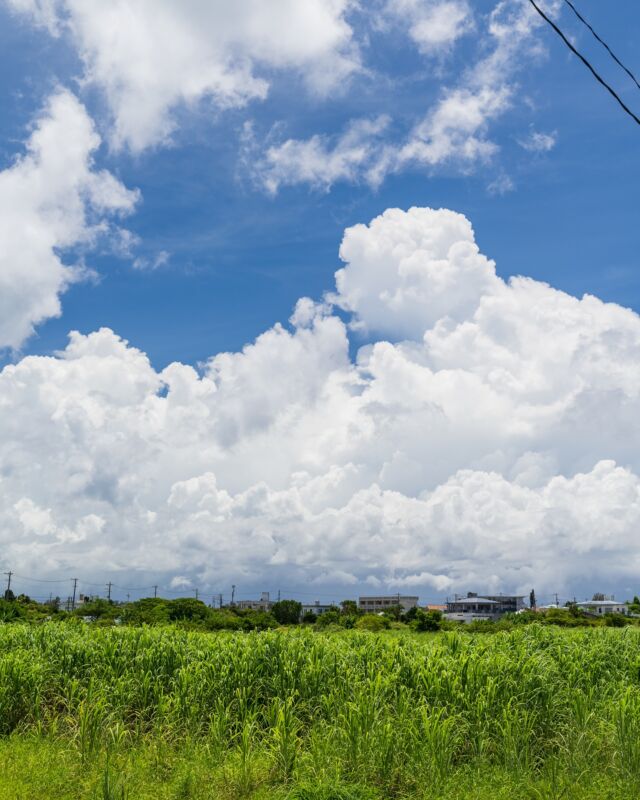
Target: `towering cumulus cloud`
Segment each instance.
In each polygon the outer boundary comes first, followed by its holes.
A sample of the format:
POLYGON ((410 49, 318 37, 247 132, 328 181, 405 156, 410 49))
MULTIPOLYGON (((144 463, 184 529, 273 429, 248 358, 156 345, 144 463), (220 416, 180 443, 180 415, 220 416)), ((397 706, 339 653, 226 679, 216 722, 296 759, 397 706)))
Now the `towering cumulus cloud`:
POLYGON ((588 296, 577 299, 526 277, 503 281, 478 249, 469 220, 449 210, 395 209, 345 232, 335 293, 320 303, 301 298, 288 326, 276 325, 240 352, 215 355, 200 372, 180 363, 155 372, 145 355, 108 330, 71 335, 67 349, 54 358, 28 357, 0 374, 0 538, 6 557, 41 570, 83 563, 86 571, 144 570, 167 576, 189 576, 211 587, 237 580, 246 585, 273 582, 413 587, 426 595, 474 585, 504 589, 575 587, 604 575, 619 582, 639 570, 634 545, 640 514, 638 415, 640 408, 640 318, 633 312, 588 296), (349 359, 349 327, 365 330, 372 341, 349 359), (352 316, 350 326, 332 312, 336 305, 352 316))

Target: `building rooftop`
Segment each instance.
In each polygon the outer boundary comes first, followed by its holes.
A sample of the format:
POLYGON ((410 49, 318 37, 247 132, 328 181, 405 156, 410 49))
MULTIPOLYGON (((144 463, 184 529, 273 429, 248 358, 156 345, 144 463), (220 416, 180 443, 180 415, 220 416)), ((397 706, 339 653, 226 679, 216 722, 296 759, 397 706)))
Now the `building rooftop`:
POLYGON ((625 601, 607 600, 586 600, 582 601, 578 601, 577 605, 607 606, 613 605, 616 606, 622 605, 626 605, 625 601))
POLYGON ((495 600, 480 596, 471 596, 473 597, 458 598, 449 602, 449 605, 458 604, 480 603, 483 604, 499 604, 500 601, 495 600))

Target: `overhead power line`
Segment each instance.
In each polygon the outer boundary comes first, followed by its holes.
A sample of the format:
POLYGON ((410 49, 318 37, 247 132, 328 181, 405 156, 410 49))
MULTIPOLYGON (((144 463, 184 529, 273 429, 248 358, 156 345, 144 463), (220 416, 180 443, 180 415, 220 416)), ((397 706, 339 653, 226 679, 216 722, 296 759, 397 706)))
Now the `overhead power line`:
POLYGON ((640 119, 624 102, 615 91, 598 73, 586 58, 578 51, 552 19, 546 15, 534 0, 529 0, 530 3, 540 16, 548 23, 567 46, 584 64, 589 70, 598 82, 609 92, 627 114, 640 126, 640 119))
POLYGON ((576 16, 590 31, 594 37, 607 51, 616 63, 625 71, 635 84, 638 89, 640 89, 640 84, 633 73, 622 62, 615 54, 608 45, 597 33, 585 18, 583 17, 570 0, 564 0, 576 16))
POLYGON ((66 583, 70 580, 73 578, 47 579, 40 579, 32 577, 25 576, 12 573, 15 577, 28 582, 47 583, 66 583))

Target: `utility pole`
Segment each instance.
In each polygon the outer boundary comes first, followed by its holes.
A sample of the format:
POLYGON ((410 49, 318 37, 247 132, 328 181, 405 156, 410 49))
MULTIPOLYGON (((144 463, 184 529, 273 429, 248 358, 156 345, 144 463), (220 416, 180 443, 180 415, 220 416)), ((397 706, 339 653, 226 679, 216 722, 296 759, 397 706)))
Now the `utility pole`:
POLYGON ((280 602, 281 598, 281 593, 279 588, 278 593, 278 602, 280 602))
POLYGON ((236 584, 232 585, 231 605, 232 606, 234 606, 234 602, 235 592, 236 586, 234 585, 236 584))
POLYGON ((554 596, 555 596, 555 603, 556 607, 559 607, 559 602, 558 595, 557 591, 554 596))
POLYGON ((221 592, 219 595, 219 608, 221 609, 223 605, 223 596, 221 592))
POLYGON ((76 595, 76 591, 78 579, 77 578, 73 578, 73 592, 72 607, 72 611, 75 610, 76 595))
POLYGON ((4 573, 8 578, 6 591, 5 595, 8 599, 11 589, 11 580, 13 573, 10 569, 9 571, 4 573))
POLYGON ((153 586, 154 592, 154 598, 157 598, 157 592, 158 586, 156 585, 153 586))
POLYGON ((197 600, 199 599, 199 595, 198 588, 196 588, 195 591, 195 599, 197 600))
POLYGON ((107 585, 107 598, 110 603, 111 601, 111 594, 112 582, 108 582, 107 585))

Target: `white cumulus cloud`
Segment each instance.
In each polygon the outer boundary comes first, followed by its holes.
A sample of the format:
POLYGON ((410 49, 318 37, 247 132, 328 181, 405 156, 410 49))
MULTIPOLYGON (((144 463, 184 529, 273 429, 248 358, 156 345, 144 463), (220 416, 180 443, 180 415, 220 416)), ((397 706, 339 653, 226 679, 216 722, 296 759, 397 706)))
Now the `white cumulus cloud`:
POLYGON ((464 0, 388 0, 385 10, 387 14, 406 27, 410 37, 416 44, 421 52, 428 55, 433 55, 449 50, 458 39, 473 30, 473 17, 469 4, 464 0))
POLYGON ((70 35, 84 63, 85 79, 103 89, 114 119, 113 143, 137 151, 166 140, 175 128, 175 111, 209 97, 217 108, 238 107, 267 95, 272 71, 288 69, 300 73, 312 92, 323 94, 335 88, 360 66, 351 28, 345 18, 350 0, 269 0, 245 0, 202 2, 198 0, 117 0, 105 3, 100 0, 6 0, 11 7, 49 29, 55 35, 70 35))
POLYGON ((519 140, 519 143, 522 148, 530 152, 549 152, 555 146, 557 139, 557 135, 556 131, 548 133, 536 131, 531 131, 527 137, 519 140))
POLYGON ((367 167, 372 164, 382 151, 384 140, 382 136, 390 123, 389 117, 382 115, 374 119, 353 121, 341 135, 334 137, 315 135, 306 140, 288 139, 279 144, 269 146, 263 154, 256 157, 257 147, 252 135, 245 136, 244 159, 255 179, 271 194, 276 194, 282 185, 307 184, 314 188, 327 191, 338 181, 356 182, 363 180, 374 186, 379 182, 375 169, 367 173, 367 167))
MULTIPOLYGON (((335 181, 363 182, 377 188, 390 174, 418 168, 431 173, 445 169, 466 174, 495 160, 501 148, 491 133, 492 127, 515 105, 518 74, 525 65, 535 62, 544 52, 537 35, 542 22, 530 5, 519 0, 499 0, 484 21, 480 36, 479 54, 452 81, 442 81, 435 100, 415 116, 403 135, 390 135, 391 126, 366 119, 352 121, 339 136, 329 137, 317 134, 305 140, 291 139, 266 147, 262 157, 255 154, 255 143, 252 139, 251 171, 270 193, 276 193, 282 185, 305 183, 328 190, 335 181)), ((424 54, 443 53, 473 27, 474 21, 468 4, 459 0, 389 0, 384 9, 385 17, 401 21, 424 54)), ((555 142, 555 134, 533 133, 519 143, 528 150, 550 150, 555 142)), ((504 176, 489 183, 489 194, 501 194, 514 188, 510 179, 504 176)), ((547 4, 548 13, 555 13, 559 0, 547 4)))
POLYGON ((301 298, 288 327, 277 324, 239 352, 215 354, 199 371, 178 362, 156 372, 145 355, 106 328, 88 335, 72 334, 66 350, 52 357, 27 357, 0 372, 0 542, 5 563, 39 574, 83 569, 84 577, 142 572, 167 585, 222 591, 233 582, 246 590, 311 584, 350 594, 359 586, 407 588, 431 597, 463 589, 573 591, 628 585, 640 568, 637 532, 640 517, 640 436, 636 422, 640 408, 640 317, 632 311, 587 295, 578 299, 528 277, 498 278, 492 262, 479 252, 469 220, 447 209, 391 209, 369 223, 345 231, 336 291, 321 304, 301 298), (348 326, 332 311, 331 302, 339 304, 372 339, 350 358, 348 326))
POLYGON ((129 213, 137 203, 138 193, 125 188, 111 173, 95 168, 93 156, 101 141, 85 109, 69 91, 58 90, 49 99, 26 143, 25 152, 0 174, 0 348, 18 348, 32 333, 38 323, 60 314, 60 296, 72 282, 80 280, 86 272, 80 264, 66 263, 62 253, 72 247, 92 245, 101 235, 121 233, 108 221, 111 216, 129 213))

